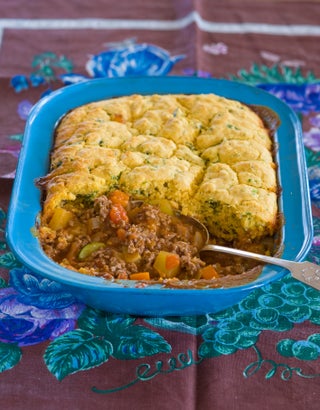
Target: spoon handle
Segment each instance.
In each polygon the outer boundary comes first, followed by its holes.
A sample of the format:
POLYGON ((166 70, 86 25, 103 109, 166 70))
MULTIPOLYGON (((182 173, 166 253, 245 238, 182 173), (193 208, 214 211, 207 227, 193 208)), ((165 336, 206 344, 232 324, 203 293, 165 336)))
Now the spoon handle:
POLYGON ((289 265, 291 265, 291 262, 283 259, 255 253, 238 249, 231 248, 218 245, 212 245, 210 244, 203 247, 200 252, 205 251, 210 251, 221 252, 231 254, 236 256, 245 257, 259 261, 275 265, 278 265, 290 270, 289 265))
POLYGON ((262 262, 280 266, 285 268, 289 270, 294 278, 315 288, 320 290, 320 266, 313 263, 307 261, 303 262, 296 262, 260 254, 217 245, 207 245, 202 248, 200 252, 205 251, 210 251, 221 252, 243 257, 254 259, 262 262))
POLYGON ((302 262, 292 262, 293 265, 291 269, 291 273, 294 278, 311 286, 319 290, 320 290, 320 266, 310 262, 306 261, 302 262))

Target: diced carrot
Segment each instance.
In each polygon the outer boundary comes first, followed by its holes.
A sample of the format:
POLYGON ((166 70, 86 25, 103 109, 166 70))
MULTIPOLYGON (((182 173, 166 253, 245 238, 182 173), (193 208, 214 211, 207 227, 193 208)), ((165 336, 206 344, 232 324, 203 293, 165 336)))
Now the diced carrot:
POLYGON ((201 278, 209 280, 211 279, 218 278, 219 276, 219 275, 215 268, 211 265, 207 265, 199 270, 201 278))
POLYGON ((109 217, 112 222, 116 225, 122 224, 123 222, 127 223, 129 220, 127 213, 123 205, 119 204, 113 204, 111 207, 109 214, 109 217))
POLYGON ((150 273, 148 272, 136 272, 138 273, 134 273, 130 275, 130 279, 133 280, 150 280, 150 273))
POLYGON ((125 207, 128 205, 129 199, 129 195, 124 192, 120 190, 116 190, 112 192, 111 192, 109 196, 110 201, 114 204, 119 204, 125 207))
POLYGON ((165 268, 169 271, 176 268, 180 265, 180 259, 178 255, 173 253, 168 253, 166 257, 165 264, 165 268))

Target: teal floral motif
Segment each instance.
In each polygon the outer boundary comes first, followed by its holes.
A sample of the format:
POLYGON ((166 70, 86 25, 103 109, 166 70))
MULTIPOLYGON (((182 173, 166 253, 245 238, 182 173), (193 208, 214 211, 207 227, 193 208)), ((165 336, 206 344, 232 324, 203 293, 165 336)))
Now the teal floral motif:
POLYGON ((314 334, 308 337, 307 340, 302 340, 284 339, 279 342, 277 346, 277 351, 282 355, 286 357, 294 357, 301 360, 317 360, 320 355, 320 333, 314 334))
POLYGON ((12 140, 15 141, 22 142, 23 136, 23 134, 14 134, 9 137, 11 141, 12 140))
POLYGON ((15 268, 21 266, 12 253, 13 252, 7 252, 1 255, 0 256, 0 267, 7 268, 5 269, 10 269, 15 268))
POLYGON ((50 371, 58 380, 62 380, 63 378, 80 370, 87 370, 101 364, 108 360, 112 351, 112 346, 109 341, 96 336, 89 332, 79 329, 68 333, 55 340, 47 349, 44 356, 45 363, 50 371))
POLYGON ((235 352, 239 349, 245 349, 249 347, 254 346, 258 339, 259 334, 264 330, 270 330, 280 332, 287 331, 293 328, 294 324, 303 322, 307 320, 318 325, 320 324, 319 312, 320 308, 320 293, 316 290, 292 279, 289 274, 280 282, 272 283, 254 292, 237 305, 223 312, 208 316, 217 323, 202 333, 203 343, 199 346, 199 357, 213 357, 225 354, 230 354, 235 352))
POLYGON ((307 166, 310 167, 317 166, 320 162, 320 145, 319 147, 319 152, 317 152, 307 148, 305 148, 305 154, 307 162, 307 166))
POLYGON ((277 63, 270 67, 266 65, 260 64, 253 64, 250 70, 248 71, 244 69, 238 71, 237 75, 230 75, 229 79, 236 81, 245 83, 253 85, 264 83, 273 84, 278 83, 301 84, 311 83, 319 81, 311 71, 307 72, 305 76, 303 74, 300 68, 293 69, 293 68, 285 66, 285 65, 277 63))
POLYGON ((170 316, 163 318, 159 317, 159 318, 149 318, 143 319, 148 323, 156 327, 165 328, 171 331, 177 331, 191 334, 196 335, 203 333, 204 330, 210 326, 210 320, 204 315, 199 316, 190 316, 170 317, 170 316))
POLYGON ((6 281, 2 278, 0 276, 0 288, 4 288, 7 287, 6 281))
POLYGON ((35 56, 33 60, 32 65, 33 70, 31 74, 31 79, 33 83, 38 79, 42 80, 49 82, 53 81, 57 79, 57 70, 61 70, 68 73, 73 70, 73 62, 63 55, 59 56, 53 52, 45 52, 35 56))
POLYGON ((36 87, 43 84, 48 84, 58 79, 61 73, 71 73, 73 69, 73 62, 63 55, 59 56, 53 52, 45 52, 34 56, 31 66, 32 66, 32 71, 29 77, 25 75, 21 74, 14 76, 11 80, 11 85, 15 90, 16 92, 20 92, 26 90, 31 86, 36 87))
POLYGON ((217 324, 217 326, 207 329, 202 335, 204 341, 200 346, 198 352, 199 356, 203 358, 215 357, 222 355, 228 355, 233 353, 240 349, 245 349, 255 344, 261 331, 254 329, 250 329, 246 324, 231 318, 217 324))
POLYGON ((262 355, 255 345, 253 348, 257 356, 257 360, 253 362, 245 368, 243 374, 246 378, 250 377, 254 375, 259 371, 263 369, 267 368, 267 371, 265 375, 265 379, 269 379, 275 376, 279 371, 280 376, 283 381, 288 381, 295 375, 305 379, 312 379, 320 377, 320 373, 311 373, 309 374, 305 372, 299 367, 292 367, 285 363, 278 363, 273 360, 267 359, 263 359, 262 355))
POLYGON ((313 218, 314 233, 313 244, 307 258, 310 261, 319 265, 320 265, 320 218, 313 218))
POLYGON ((92 387, 92 391, 99 394, 108 394, 123 390, 134 385, 139 382, 145 382, 150 380, 154 378, 159 375, 169 374, 174 372, 183 370, 191 366, 200 364, 202 361, 202 359, 196 360, 198 359, 194 358, 192 350, 188 349, 187 353, 180 353, 176 356, 171 357, 165 361, 163 360, 158 360, 152 364, 146 363, 142 363, 137 366, 135 374, 136 378, 123 385, 115 387, 104 389, 99 388, 96 386, 92 387))
POLYGON ((78 321, 78 328, 59 337, 50 344, 45 353, 44 359, 49 371, 55 375, 59 381, 73 373, 99 366, 108 361, 110 357, 120 360, 126 360, 142 358, 160 353, 167 353, 171 351, 171 346, 161 335, 146 327, 135 323, 137 319, 129 316, 112 314, 88 308, 82 314, 78 321))
POLYGON ((5 223, 6 215, 4 211, 0 208, 0 251, 3 250, 5 250, 7 247, 4 235, 5 229, 5 223))
POLYGON ((149 324, 171 330, 200 335, 203 339, 198 351, 199 357, 206 358, 231 354, 240 349, 246 349, 255 345, 261 332, 267 330, 281 332, 291 330, 295 323, 301 323, 308 320, 316 325, 320 325, 320 292, 295 280, 289 274, 280 282, 274 282, 254 292, 238 304, 222 312, 189 318, 155 318, 145 319, 149 324))
POLYGON ((80 318, 77 325, 82 329, 92 332, 92 333, 108 339, 113 344, 113 356, 118 359, 136 359, 142 357, 150 356, 162 352, 170 352, 171 346, 157 333, 142 325, 136 324, 136 318, 131 316, 108 313, 92 309, 87 309, 80 318))
POLYGON ((21 359, 22 355, 21 350, 17 345, 13 344, 8 344, 0 342, 0 373, 1 373, 14 367, 21 359))

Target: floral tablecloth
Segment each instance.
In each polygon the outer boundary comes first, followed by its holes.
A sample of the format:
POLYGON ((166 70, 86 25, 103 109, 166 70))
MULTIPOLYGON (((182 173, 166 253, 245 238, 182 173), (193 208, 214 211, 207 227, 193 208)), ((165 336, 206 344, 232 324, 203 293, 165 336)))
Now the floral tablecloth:
POLYGON ((40 277, 20 264, 7 246, 5 236, 6 215, 25 124, 32 106, 44 96, 58 88, 94 78, 139 75, 175 75, 225 78, 262 88, 283 100, 295 110, 302 123, 312 205, 314 237, 307 259, 320 264, 320 106, 319 2, 277 1, 228 1, 185 1, 181 0, 143 3, 137 0, 116 2, 94 0, 90 4, 81 0, 66 2, 55 0, 49 3, 37 0, 30 2, 0 0, 0 356, 0 388, 1 406, 5 409, 146 409, 276 409, 318 409, 320 396, 320 292, 294 280, 289 275, 254 292, 240 303, 220 313, 186 317, 136 317, 99 311, 80 303, 59 284, 40 277))

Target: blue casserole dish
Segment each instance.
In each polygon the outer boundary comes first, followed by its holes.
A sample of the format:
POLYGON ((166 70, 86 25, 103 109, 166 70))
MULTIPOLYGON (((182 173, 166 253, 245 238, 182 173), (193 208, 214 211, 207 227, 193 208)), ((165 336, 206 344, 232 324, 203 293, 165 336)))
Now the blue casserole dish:
POLYGON ((258 278, 249 283, 231 288, 203 289, 176 289, 164 288, 159 285, 151 285, 145 288, 137 287, 135 281, 121 281, 113 282, 67 270, 54 262, 45 255, 34 232, 37 218, 41 210, 41 193, 33 181, 47 173, 55 126, 64 114, 77 106, 99 100, 128 94, 213 93, 249 104, 264 105, 275 111, 280 116, 281 124, 275 136, 278 147, 277 158, 279 169, 279 181, 282 191, 279 200, 280 208, 284 215, 285 221, 282 231, 283 249, 282 258, 300 262, 305 257, 311 246, 313 230, 306 167, 300 122, 293 111, 285 103, 263 90, 242 84, 225 80, 182 77, 133 77, 129 78, 107 78, 87 81, 60 89, 45 97, 34 106, 27 122, 8 214, 7 237, 9 245, 16 256, 23 264, 36 273, 62 284, 81 301, 96 308, 112 312, 148 316, 191 315, 217 312, 237 303, 256 289, 280 278, 287 272, 283 269, 273 266, 265 266, 258 278))

